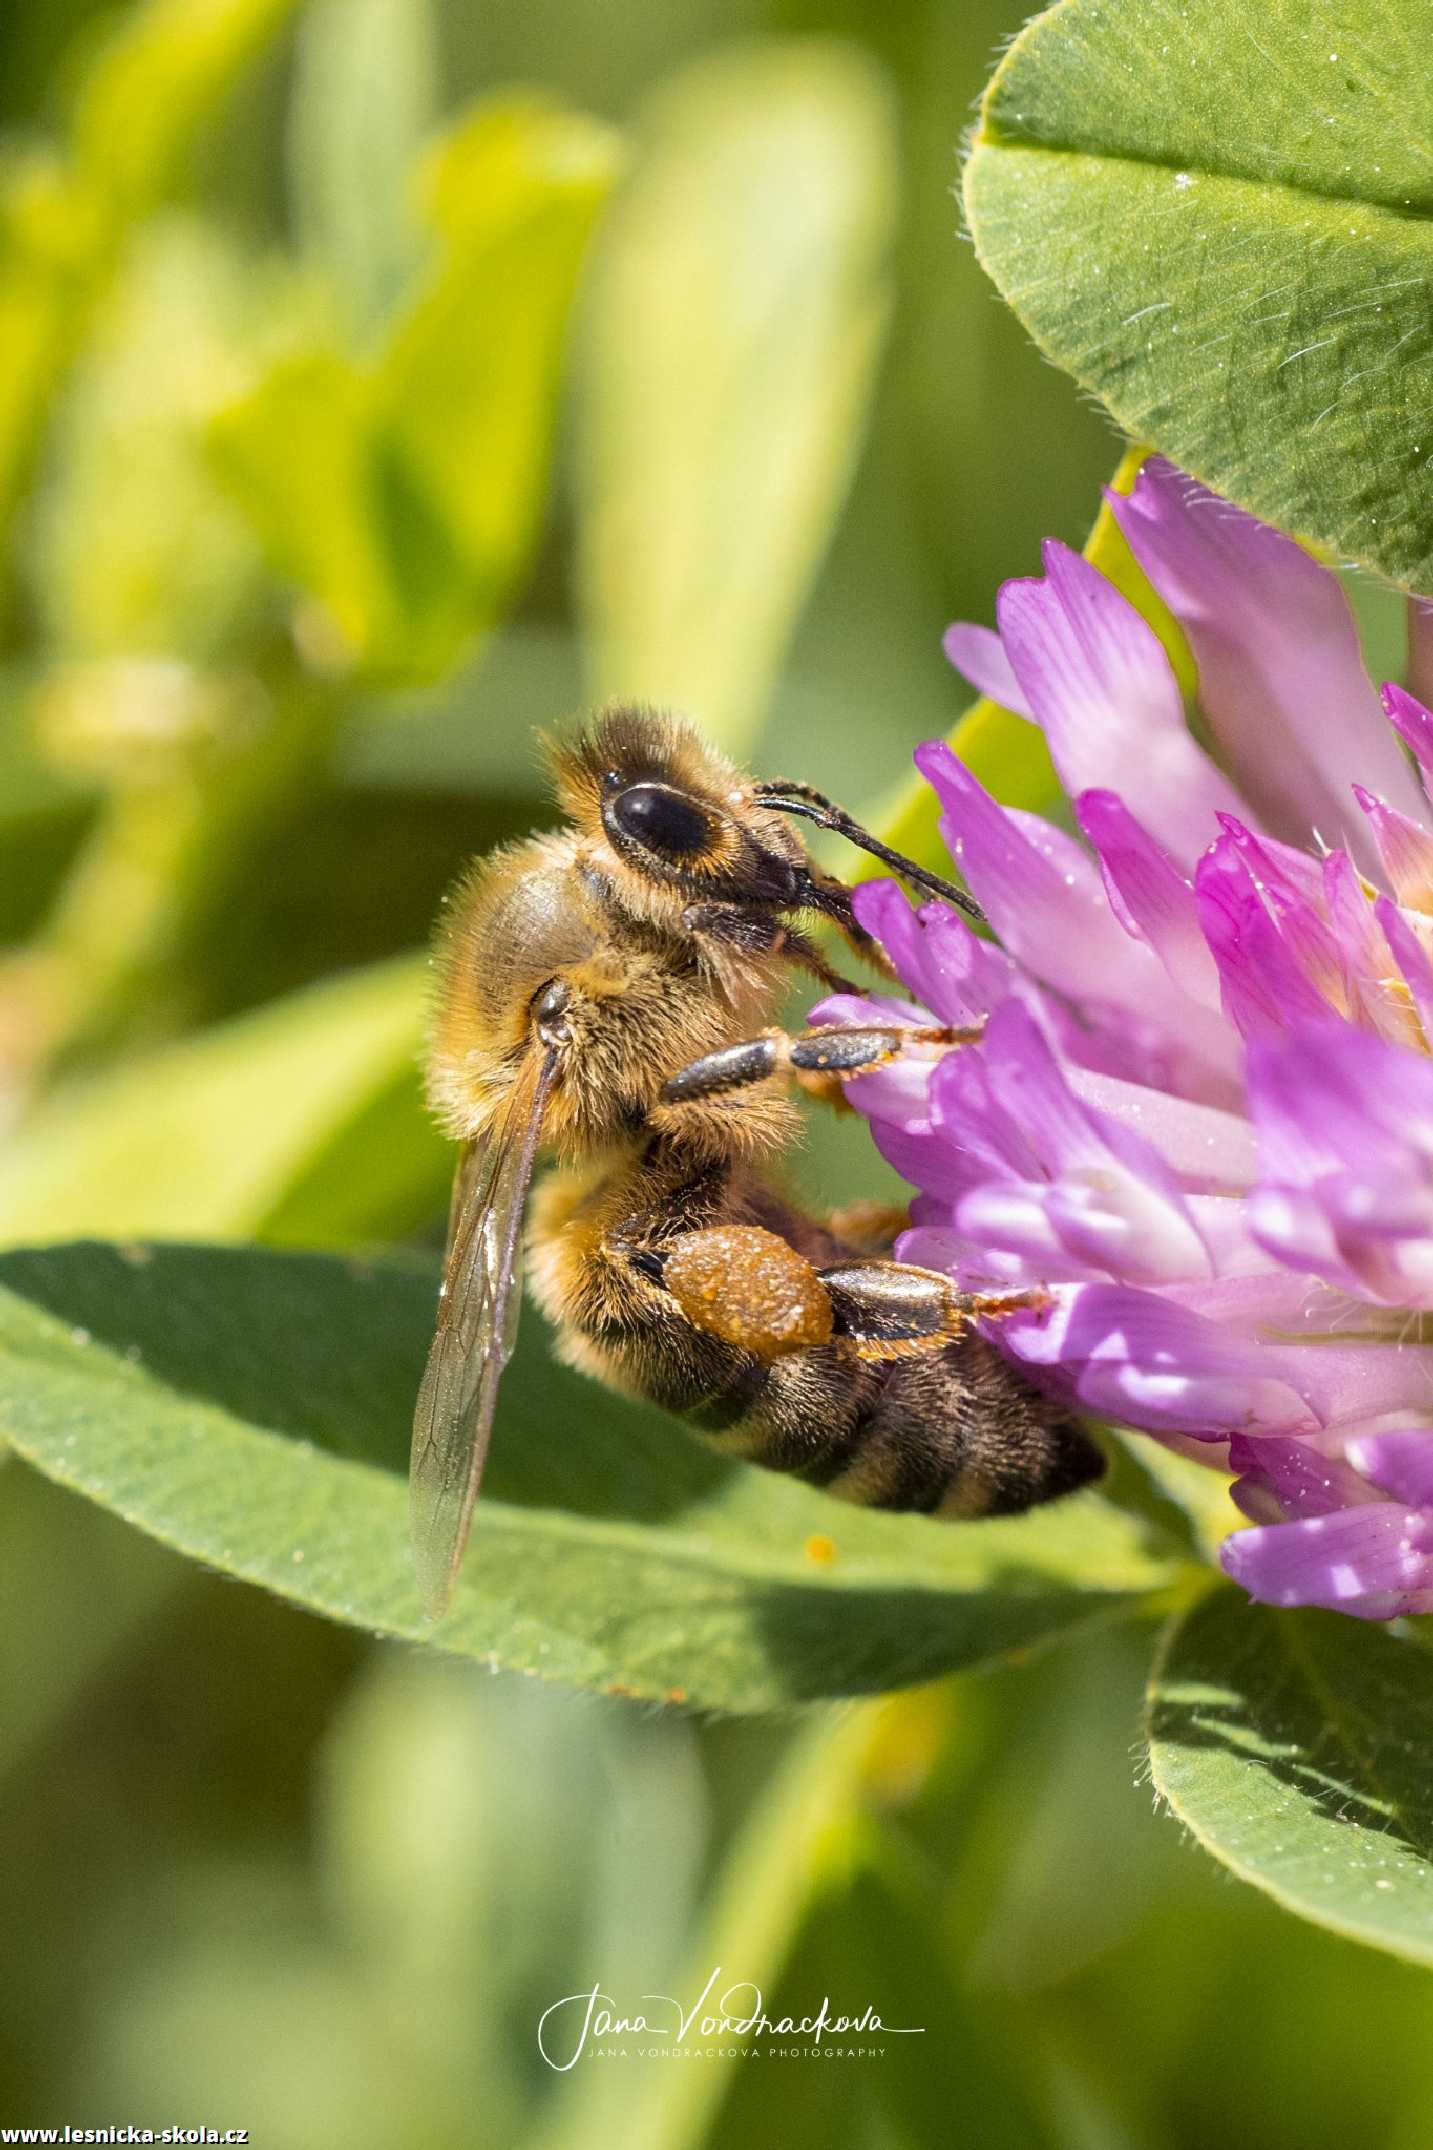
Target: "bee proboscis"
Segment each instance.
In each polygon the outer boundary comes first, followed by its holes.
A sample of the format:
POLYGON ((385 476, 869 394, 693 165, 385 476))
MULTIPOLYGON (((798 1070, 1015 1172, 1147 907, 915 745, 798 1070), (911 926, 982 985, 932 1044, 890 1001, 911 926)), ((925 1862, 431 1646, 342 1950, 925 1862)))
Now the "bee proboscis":
POLYGON ((766 1175, 801 1124, 785 1077, 820 1095, 903 1054, 954 1051, 978 1033, 897 1024, 785 1034, 770 1026, 776 1000, 793 967, 843 987, 802 921, 824 918, 868 961, 882 960, 853 917, 850 889, 815 866, 787 817, 802 816, 837 830, 930 892, 974 910, 964 892, 890 851, 814 790, 744 775, 677 719, 619 706, 549 752, 565 826, 480 859, 455 889, 439 932, 439 977, 428 1070, 431 1102, 461 1147, 437 1326, 415 1413, 411 1480, 414 1553, 428 1610, 444 1609, 462 1556, 520 1306, 525 1219, 531 1287, 568 1364, 680 1414, 725 1453, 777 1468, 859 1503, 960 1518, 1020 1511, 1087 1483, 1103 1463, 1085 1430, 1023 1381, 975 1325, 1031 1297, 961 1294, 945 1275, 894 1261, 888 1249, 903 1220, 890 1212, 808 1217, 766 1175), (528 1197, 537 1157, 545 1148, 557 1161, 528 1197))

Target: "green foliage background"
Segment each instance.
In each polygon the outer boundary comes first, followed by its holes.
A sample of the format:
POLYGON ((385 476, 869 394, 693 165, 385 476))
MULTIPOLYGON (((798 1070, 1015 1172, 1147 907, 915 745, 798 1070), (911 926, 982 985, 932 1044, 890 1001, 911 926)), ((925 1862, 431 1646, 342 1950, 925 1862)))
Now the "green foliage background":
MULTIPOLYGON (((1433 2087, 1426 1769, 1326 1725, 1299 1676, 1305 1628, 1209 1597, 1166 1635, 1151 1716, 1157 1786, 1213 1842, 1263 1800, 1243 1864, 1281 1902, 1384 1946, 1375 1955, 1238 1887, 1155 1810, 1136 1755, 1152 1628, 1187 1588, 1201 1507, 1174 1473, 1025 1538, 943 1541, 712 1465, 682 1436, 556 1376, 531 1322, 495 1452, 496 1498, 449 1659, 417 1648, 396 1478, 450 1168, 417 1097, 423 938, 444 886, 470 853, 542 819, 531 732, 609 691, 680 700, 737 749, 872 811, 901 800, 909 748, 960 714, 938 637, 1056 534, 1081 543, 1117 441, 1032 350, 958 238, 955 150, 998 46, 1020 23, 1008 0, 551 0, 499 10, 444 0, 161 0, 111 13, 81 0, 12 0, 4 25, 0 165, 0 1242, 0 1286, 0 1573, 0 2122, 246 2124, 259 2145, 596 2147, 1000 2145, 1156 2150, 1221 2140, 1423 2148, 1433 2087), (565 1993, 697 1995, 714 1964, 795 2015, 820 2002, 928 2028, 875 2059, 540 2060, 536 2019, 565 1993), (327 1249, 327 1255, 147 1252, 146 1237, 327 1249), (562 1682, 684 1694, 702 1710, 576 1691, 562 1682), (854 1700, 959 1663, 973 1669, 885 1700, 854 1700)), ((863 1138, 816 1128, 796 1172, 827 1203, 880 1186, 863 1138)), ((1404 1717, 1428 1722, 1426 1660, 1380 1637, 1377 1671, 1404 1717)), ((974 749, 1031 799, 1041 764, 987 712, 974 749)), ((1341 1701, 1344 1655, 1370 1639, 1343 1626, 1322 1678, 1341 1701)))

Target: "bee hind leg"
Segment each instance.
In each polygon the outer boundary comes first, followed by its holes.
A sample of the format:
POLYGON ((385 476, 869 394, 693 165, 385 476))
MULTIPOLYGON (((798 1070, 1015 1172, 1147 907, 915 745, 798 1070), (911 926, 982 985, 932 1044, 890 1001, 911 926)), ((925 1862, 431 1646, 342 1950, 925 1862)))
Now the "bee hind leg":
POLYGON ((817 1272, 833 1308, 833 1335, 848 1338, 858 1357, 872 1362, 945 1349, 977 1320, 1002 1318, 1049 1304, 1048 1294, 1036 1287, 1007 1293, 963 1293, 943 1273, 879 1256, 835 1264, 817 1272))
POLYGON ((941 1273, 879 1257, 853 1259, 818 1268, 780 1236, 759 1226, 722 1224, 631 1251, 633 1265, 671 1297, 691 1324, 767 1361, 844 1339, 859 1359, 877 1361, 944 1349, 979 1318, 997 1318, 1047 1303, 1039 1289, 1002 1294, 965 1294, 941 1273))

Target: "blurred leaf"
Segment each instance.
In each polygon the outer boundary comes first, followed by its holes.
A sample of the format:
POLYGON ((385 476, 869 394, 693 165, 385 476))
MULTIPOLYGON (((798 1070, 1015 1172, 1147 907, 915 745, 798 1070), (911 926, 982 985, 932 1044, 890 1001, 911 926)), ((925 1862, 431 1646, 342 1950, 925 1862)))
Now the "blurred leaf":
POLYGON ((410 1563, 403 1487, 412 1405, 434 1317, 436 1270, 239 1250, 81 1247, 0 1256, 0 1430, 34 1463, 187 1552, 335 1618, 574 1683, 748 1711, 903 1684, 1037 1640, 1130 1604, 1170 1580, 1171 1560, 1155 1536, 1089 1494, 1024 1517, 960 1528, 834 1505, 812 1489, 715 1458, 669 1420, 560 1369, 535 1322, 504 1386, 494 1457, 453 1611, 436 1629, 424 1621, 410 1563))
POLYGON ((604 236, 580 324, 579 526, 593 693, 683 706, 721 743, 739 749, 751 742, 851 475, 890 306, 889 261, 899 179, 886 81, 856 48, 813 42, 743 46, 697 61, 666 86, 649 110, 641 156, 604 236))
POLYGON ((215 406, 241 392, 259 364, 272 362, 272 344, 316 309, 294 276, 270 262, 255 262, 198 219, 167 215, 137 235, 113 290, 96 315, 85 352, 57 417, 55 447, 38 488, 28 555, 29 577, 46 629, 61 650, 91 655, 164 652, 199 658, 220 656, 263 630, 264 585, 256 543, 232 501, 220 491, 204 454, 202 428, 215 406))
POLYGON ((74 113, 70 154, 18 162, 0 184, 0 533, 6 529, 19 503, 48 413, 129 226, 162 196, 191 145, 247 60, 291 13, 295 0, 150 0, 127 10, 81 80, 74 113))
POLYGON ((371 385, 352 361, 335 348, 315 347, 281 360, 248 396, 218 413, 209 432, 217 472, 249 517, 275 569, 321 602, 346 648, 362 659, 400 646, 403 628, 372 492, 371 385))
POLYGON ((580 708, 582 695, 576 636, 570 628, 517 619, 503 623, 481 646, 477 661, 437 687, 366 698, 351 710, 340 745, 337 769, 345 783, 376 788, 531 803, 542 784, 542 766, 532 733, 560 713, 580 708))
POLYGON ((113 39, 88 72, 76 102, 73 125, 76 171, 99 192, 111 217, 138 217, 168 187, 177 165, 242 66, 293 10, 295 0, 148 0, 127 10, 113 39))
POLYGON ((1048 2134, 1037 2111, 1038 2080, 1022 2051, 1015 2022, 1003 2023, 987 2002, 961 1991, 952 1974, 936 1895, 926 1866, 908 1855, 895 1830, 870 1821, 858 1836, 853 1870, 842 1903, 844 1984, 858 2006, 863 1998, 858 1979, 879 1999, 879 2010, 885 2023, 922 2027, 922 2037, 890 2037, 872 2088, 914 2144, 942 2142, 956 2110, 981 2150, 1030 2150, 1039 2145, 1069 2150, 1068 2140, 1048 2134))
POLYGON ((489 619, 536 536, 568 309, 592 225, 619 168, 620 140, 604 126, 532 97, 481 106, 449 132, 429 159, 425 190, 430 218, 445 253, 431 281, 396 329, 378 375, 381 422, 394 450, 447 533, 480 618, 489 619))
POLYGON ((316 264, 335 276, 354 332, 363 337, 382 321, 421 260, 421 237, 410 196, 410 167, 435 114, 438 77, 431 0, 316 0, 306 8, 299 24, 287 146, 290 186, 301 242, 316 264))
POLYGON ((36 752, 26 705, 34 680, 29 668, 0 669, 0 857, 0 945, 17 941, 37 928, 93 813, 95 802, 91 792, 62 776, 36 752))
MULTIPOLYGON (((740 2001, 750 2001, 745 1982, 762 1989, 770 2015, 778 1984, 814 1897, 827 1887, 833 1856, 840 1861, 872 1743, 885 1712, 874 1705, 834 1720, 830 1715, 796 1733, 778 1767, 757 1797, 713 1885, 691 1953, 674 1975, 673 1995, 690 2008, 718 1968, 717 1993, 741 1983, 740 2001)), ((713 2126, 740 2073, 741 2043, 727 2038, 697 2066, 662 2055, 644 2066, 634 2095, 628 2082, 614 2112, 611 2090, 592 2069, 575 2068, 535 2150, 586 2150, 594 2141, 633 2150, 703 2150, 721 2131, 713 2126)), ((790 2067, 773 2084, 761 2083, 761 2096, 768 2104, 766 2141, 809 2139, 798 2134, 783 2136, 783 2122, 791 2118, 781 2093, 790 2076, 807 2072, 790 2067)))
MULTIPOLYGON (((446 2119, 430 2139, 463 2140, 464 2116, 480 2108, 487 2141, 531 2144, 526 2125, 570 2085, 542 2062, 534 2035, 540 2015, 564 1995, 600 1980, 605 1990, 636 1995, 667 1979, 691 1914, 705 1843, 705 1803, 693 1724, 678 1714, 621 1709, 427 1654, 387 1651, 350 1699, 329 1743, 319 1815, 332 1903, 375 2010, 398 2050, 400 2066, 446 2119)), ((610 2085, 580 2069, 584 2150, 601 2140, 599 2110, 603 2089, 631 2094, 626 2069, 610 2085)))
POLYGON ((424 972, 421 959, 408 958, 334 980, 58 1091, 12 1134, 0 1163, 0 1234, 8 1242, 64 1239, 78 1233, 246 1236, 273 1227, 280 1238, 348 1237, 409 1226, 438 1207, 451 1161, 420 1107, 416 1077, 424 972))
POLYGON ((1213 1856, 1297 1914, 1358 1940, 1423 1963, 1433 1963, 1433 1784, 1427 1761, 1433 1746, 1433 1655, 1372 1625, 1328 1611, 1275 1611, 1221 1587, 1170 1626, 1151 1677, 1148 1728, 1154 1785, 1213 1856))
POLYGON ((1082 1638, 1077 1649, 1050 1653, 1038 1667, 1020 1668, 1019 1724, 1010 1728, 981 1806, 962 1828, 961 1864, 951 1878, 952 1893, 968 1908, 982 1874, 993 1882, 996 1896, 976 1938, 968 1971, 979 1982, 1031 1995, 1075 1981, 1090 1963, 1127 1939, 1158 1903, 1159 1887, 1181 1856, 1176 1834, 1156 1816, 1147 1786, 1135 1783, 1129 1757, 1137 1745, 1152 1642, 1150 1630, 1125 1624, 1082 1638))
POLYGON ((425 199, 439 257, 381 348, 366 362, 325 346, 286 360, 249 395, 219 414, 211 433, 218 468, 251 519, 276 566, 322 604, 349 658, 370 672, 419 680, 437 676, 497 617, 532 549, 542 505, 559 365, 573 288, 592 224, 616 171, 619 144, 610 129, 533 95, 486 101, 450 130, 430 157, 425 199))
POLYGON ((1296 0, 1262 12, 1257 36, 1232 36, 1228 0, 1149 0, 1135 11, 1096 0, 1065 0, 1033 21, 1006 56, 990 86, 965 185, 966 206, 980 258, 1043 349, 1104 400, 1121 426, 1264 518, 1421 591, 1433 588, 1433 516, 1428 489, 1429 299, 1433 281, 1426 226, 1432 200, 1426 143, 1433 107, 1424 55, 1433 27, 1431 0, 1369 0, 1353 10, 1296 0))
POLYGON ((81 1702, 90 1686, 107 1674, 193 1572, 156 1545, 142 1540, 99 1509, 78 1507, 32 1473, 9 1465, 0 1479, 0 1564, 6 1577, 6 1618, 0 1626, 0 1776, 31 1766, 66 1715, 81 1702), (104 1604, 104 1620, 95 1620, 95 1604, 104 1604))
MULTIPOLYGON (((1003 804, 1057 818, 1064 810, 1063 793, 1039 727, 983 696, 968 711, 951 734, 951 744, 980 780, 1003 804)), ((1170 657, 1187 700, 1196 686, 1193 663, 1179 625, 1140 569, 1107 503, 1102 502, 1084 549, 1085 556, 1113 583, 1157 632, 1170 657)), ((903 787, 901 796, 873 818, 886 842, 916 860, 943 872, 950 864, 938 828, 939 808, 934 794, 922 779, 912 779, 903 787)), ((1112 491, 1130 493, 1147 450, 1133 447, 1125 452, 1111 482, 1112 491)), ((864 878, 885 870, 870 861, 859 870, 864 878)))

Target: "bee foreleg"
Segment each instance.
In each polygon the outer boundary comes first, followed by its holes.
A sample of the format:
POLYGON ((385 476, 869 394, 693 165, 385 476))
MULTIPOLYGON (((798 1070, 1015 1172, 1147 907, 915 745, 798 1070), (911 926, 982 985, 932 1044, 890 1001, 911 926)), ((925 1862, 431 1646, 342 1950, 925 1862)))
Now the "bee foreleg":
POLYGON ((730 904, 708 903, 689 905, 683 913, 683 925, 688 931, 711 938, 740 952, 759 956, 773 954, 786 958, 834 992, 854 992, 860 989, 831 965, 804 932, 783 922, 766 909, 744 909, 730 904))
POLYGON ((813 1028, 794 1034, 776 1030, 706 1055, 670 1077, 661 1094, 664 1102, 683 1103, 714 1096, 779 1076, 787 1076, 818 1096, 839 1095, 840 1084, 846 1079, 878 1069, 906 1053, 933 1058, 957 1046, 979 1042, 981 1028, 891 1026, 813 1028))

